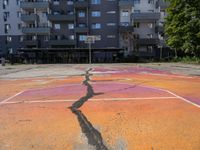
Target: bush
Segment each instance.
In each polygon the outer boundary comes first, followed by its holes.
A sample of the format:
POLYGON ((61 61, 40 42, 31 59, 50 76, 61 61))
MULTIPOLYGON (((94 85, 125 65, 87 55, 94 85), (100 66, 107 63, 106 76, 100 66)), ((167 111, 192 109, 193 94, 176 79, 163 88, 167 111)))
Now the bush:
POLYGON ((176 62, 191 63, 200 63, 200 58, 195 56, 191 57, 192 56, 184 56, 186 57, 182 57, 172 58, 174 59, 171 61, 176 62))

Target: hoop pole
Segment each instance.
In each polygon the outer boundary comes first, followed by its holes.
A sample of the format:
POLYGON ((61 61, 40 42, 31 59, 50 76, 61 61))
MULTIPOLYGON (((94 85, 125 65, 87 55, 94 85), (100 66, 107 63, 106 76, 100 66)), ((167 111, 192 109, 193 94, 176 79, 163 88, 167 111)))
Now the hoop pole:
POLYGON ((92 57, 91 52, 91 42, 88 43, 89 47, 89 64, 93 63, 92 62, 92 58, 90 57, 92 57))

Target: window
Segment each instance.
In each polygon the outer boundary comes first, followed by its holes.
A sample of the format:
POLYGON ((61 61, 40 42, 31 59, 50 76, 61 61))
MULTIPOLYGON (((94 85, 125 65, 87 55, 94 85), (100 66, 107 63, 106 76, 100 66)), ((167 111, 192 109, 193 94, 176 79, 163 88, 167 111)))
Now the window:
POLYGON ((61 28, 60 25, 61 24, 54 24, 54 29, 59 30, 61 28))
POLYGON ((74 24, 68 24, 68 29, 74 29, 74 24))
POLYGON ((148 0, 148 4, 154 4, 154 0, 148 0))
POLYGON ((77 25, 79 26, 78 27, 82 28, 86 27, 86 24, 82 23, 81 23, 77 25))
POLYGON ((21 12, 19 10, 17 13, 17 17, 20 18, 21 16, 21 12))
POLYGON ((139 39, 139 34, 134 34, 134 39, 139 39))
POLYGON ((79 41, 85 41, 86 37, 86 35, 79 35, 79 41))
POLYGON ((101 0, 91 0, 91 4, 100 4, 101 2, 101 0))
POLYGON ((116 38, 116 36, 114 35, 107 35, 107 38, 116 38))
POLYGON ((69 38, 70 40, 74 40, 75 39, 74 35, 70 35, 69 38))
POLYGON ((20 36, 20 40, 19 38, 20 42, 23 42, 24 38, 24 36, 20 36))
POLYGON ((108 11, 105 13, 110 14, 115 14, 117 12, 115 11, 108 11))
POLYGON ((140 23, 138 22, 134 22, 134 28, 139 28, 140 27, 140 23))
POLYGON ((8 52, 9 54, 13 54, 13 49, 12 48, 8 48, 8 52))
POLYGON ((147 46, 147 52, 152 53, 153 53, 153 47, 151 46, 147 46))
POLYGON ((49 36, 44 36, 44 41, 48 41, 49 40, 49 36))
POLYGON ((73 0, 68 0, 67 3, 67 5, 73 5, 73 0))
POLYGON ((12 41, 12 37, 11 36, 7 36, 6 40, 7 42, 11 42, 12 41))
POLYGON ((147 23, 148 27, 152 29, 153 27, 153 23, 148 23, 148 25, 147 23))
POLYGON ((129 12, 127 10, 123 10, 125 11, 122 11, 122 16, 125 17, 129 16, 129 12))
POLYGON ((4 21, 5 23, 8 19, 10 15, 10 13, 8 12, 4 12, 3 19, 4 17, 4 21))
POLYGON ((21 24, 18 24, 18 29, 21 29, 21 24))
POLYGON ((107 23, 107 26, 116 26, 116 23, 107 23))
POLYGON ((59 5, 60 4, 60 0, 53 0, 53 4, 55 5, 59 5))
POLYGON ((37 40, 37 36, 35 34, 33 37, 32 35, 32 40, 35 40, 33 41, 37 40))
POLYGON ((147 34, 147 38, 149 39, 153 38, 153 35, 151 34, 147 34))
POLYGON ((19 7, 20 3, 20 0, 16 0, 16 3, 19 7))
POLYGON ((11 29, 11 25, 9 24, 5 24, 4 27, 4 32, 7 33, 9 33, 7 32, 11 29))
POLYGON ((134 0, 134 4, 140 4, 140 0, 134 0))
POLYGON ((95 40, 98 41, 102 40, 101 39, 101 35, 94 35, 96 36, 95 40))
POLYGON ((83 11, 79 11, 78 13, 78 17, 82 18, 85 17, 85 12, 83 11))
POLYGON ((7 0, 3 0, 3 9, 7 8, 6 7, 9 3, 9 1, 7 0))
POLYGON ((153 13, 155 11, 153 10, 149 10, 147 11, 153 13))
POLYGON ((69 15, 73 15, 75 13, 72 11, 68 11, 67 14, 69 15))
POLYGON ((140 13, 142 11, 138 10, 134 10, 134 13, 140 13))
POLYGON ((92 25, 92 29, 100 29, 101 28, 101 24, 99 23, 95 23, 93 24, 92 25))
POLYGON ((92 11, 92 15, 91 13, 92 17, 100 17, 101 16, 101 12, 99 11, 92 11))
POLYGON ((131 24, 128 22, 121 22, 121 24, 120 22, 121 26, 129 26, 131 24))
POLYGON ((46 17, 47 16, 47 12, 42 12, 42 17, 46 17))

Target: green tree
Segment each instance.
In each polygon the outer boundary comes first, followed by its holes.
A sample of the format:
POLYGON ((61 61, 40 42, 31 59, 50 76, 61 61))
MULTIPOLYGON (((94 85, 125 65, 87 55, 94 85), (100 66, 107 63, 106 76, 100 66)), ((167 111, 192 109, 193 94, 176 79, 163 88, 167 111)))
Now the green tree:
POLYGON ((200 54, 200 0, 166 0, 170 2, 170 4, 168 8, 167 9, 167 15, 165 25, 165 32, 167 36, 167 45, 172 48, 176 50, 181 50, 185 52, 186 53, 194 54, 199 56, 200 54))

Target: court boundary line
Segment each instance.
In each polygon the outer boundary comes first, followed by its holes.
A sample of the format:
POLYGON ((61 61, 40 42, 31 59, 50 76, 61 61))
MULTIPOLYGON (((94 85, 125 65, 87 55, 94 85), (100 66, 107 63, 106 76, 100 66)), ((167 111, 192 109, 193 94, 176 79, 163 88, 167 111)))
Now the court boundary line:
POLYGON ((4 104, 10 100, 16 97, 25 92, 26 91, 23 91, 19 92, 16 94, 8 98, 3 100, 0 102, 0 106, 4 104))
MULTIPOLYGON (((141 98, 143 97, 131 98, 101 98, 95 99, 91 99, 87 102, 92 102, 107 101, 125 101, 140 100, 149 100, 160 99, 158 100, 163 99, 176 99, 178 98, 174 96, 172 97, 148 97, 144 98, 146 97, 141 98)), ((25 103, 29 103, 27 104, 36 103, 49 103, 64 102, 74 102, 78 100, 76 99, 70 99, 68 100, 47 100, 41 101, 37 100, 33 101, 24 101, 8 102, 3 103, 6 104, 10 104, 25 103)))
MULTIPOLYGON (((187 103, 197 107, 198 108, 200 108, 200 105, 199 105, 188 100, 168 90, 163 89, 155 87, 145 86, 141 85, 137 85, 138 86, 148 88, 157 90, 165 92, 170 94, 183 101, 187 103)), ((26 91, 22 91, 4 100, 0 102, 0 106, 4 104, 9 104, 8 101, 27 91, 29 90, 24 90, 26 91)), ((112 83, 122 84, 131 85, 135 85, 135 84, 126 83, 118 82, 117 83, 116 81, 112 83)), ((15 102, 18 103, 23 103, 23 101, 21 102, 15 102)), ((99 84, 103 84, 101 83, 96 83, 99 84)))
POLYGON ((142 72, 129 72, 127 71, 123 72, 117 71, 113 71, 103 72, 95 71, 92 73, 97 74, 107 74, 122 73, 132 73, 140 75, 140 74, 145 75, 160 76, 166 77, 179 78, 192 79, 196 77, 191 76, 175 74, 171 74, 163 73, 165 74, 160 73, 156 73, 142 72))
MULTIPOLYGON (((133 84, 127 83, 118 82, 115 81, 111 83, 123 84, 132 85, 133 86, 134 85, 147 88, 153 89, 165 92, 170 94, 181 100, 186 102, 187 103, 197 107, 200 108, 200 105, 197 104, 190 101, 185 98, 178 95, 174 93, 169 90, 164 89, 155 87, 148 86, 142 85, 133 84)), ((98 83, 93 83, 96 84, 102 84, 100 82, 98 83)), ((106 82, 101 82, 104 83, 106 82)))
MULTIPOLYGON (((154 89, 155 89, 166 92, 172 95, 185 102, 192 105, 197 107, 200 108, 200 105, 197 104, 190 101, 183 97, 178 95, 173 92, 172 92, 169 90, 159 88, 155 87, 148 87, 154 89)), ((146 86, 141 86, 144 87, 146 86)))
POLYGON ((184 76, 173 74, 168 74, 170 75, 166 74, 152 73, 151 73, 142 72, 138 74, 142 74, 146 75, 144 74, 148 75, 159 76, 168 77, 177 78, 181 78, 192 79, 195 77, 188 76, 184 76))

